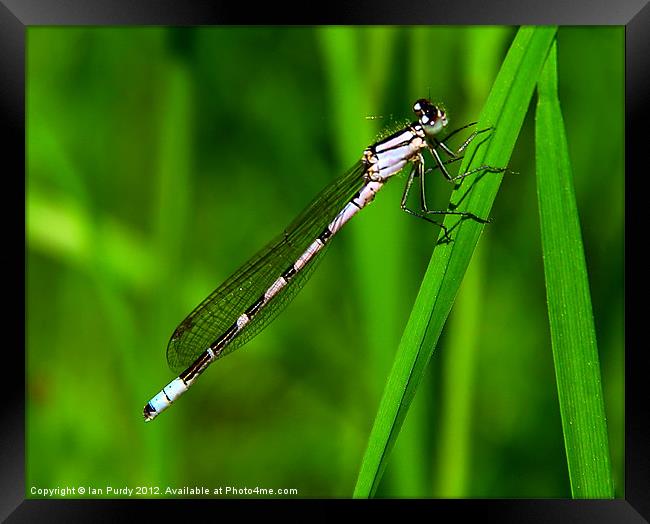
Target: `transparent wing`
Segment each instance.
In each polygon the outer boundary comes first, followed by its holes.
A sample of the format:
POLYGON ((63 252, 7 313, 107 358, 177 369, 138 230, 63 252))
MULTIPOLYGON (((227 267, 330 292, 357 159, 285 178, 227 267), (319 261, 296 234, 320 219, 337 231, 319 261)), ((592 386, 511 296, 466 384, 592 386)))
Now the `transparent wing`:
MULTIPOLYGON (((182 372, 221 335, 259 298, 282 273, 292 265, 364 184, 365 165, 360 161, 344 175, 328 185, 296 219, 275 239, 243 265, 194 309, 179 325, 172 335, 167 348, 167 359, 169 367, 176 372, 182 372)), ((289 280, 284 289, 262 308, 224 350, 220 356, 230 353, 258 334, 270 321, 288 305, 309 278, 326 249, 324 248, 297 274, 289 280)))

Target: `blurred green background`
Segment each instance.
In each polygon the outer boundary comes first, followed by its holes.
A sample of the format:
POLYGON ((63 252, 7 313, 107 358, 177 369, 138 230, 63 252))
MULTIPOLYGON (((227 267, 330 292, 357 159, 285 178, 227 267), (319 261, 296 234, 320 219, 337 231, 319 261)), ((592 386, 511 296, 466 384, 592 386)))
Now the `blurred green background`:
MULTIPOLYGON (((212 28, 29 28, 27 43, 27 497, 32 487, 113 486, 296 488, 300 497, 350 497, 389 368, 439 230, 399 210, 404 177, 387 185, 378 198, 339 234, 306 288, 274 323, 240 350, 216 363, 173 408, 146 426, 140 413, 145 402, 173 377, 164 360, 168 337, 189 311, 244 261, 284 228, 323 187, 353 164, 384 126, 410 120, 413 100, 427 96, 445 103, 452 129, 477 119, 516 27, 212 28)), ((548 328, 535 192, 533 117, 530 110, 510 165, 519 175, 507 176, 425 379, 408 416, 377 494, 381 497, 570 497, 548 328)), ((591 282, 617 497, 623 497, 623 395, 624 29, 619 27, 567 28, 559 30, 560 88, 591 282)), ((436 175, 429 183, 431 208, 445 207, 451 188, 436 175)))

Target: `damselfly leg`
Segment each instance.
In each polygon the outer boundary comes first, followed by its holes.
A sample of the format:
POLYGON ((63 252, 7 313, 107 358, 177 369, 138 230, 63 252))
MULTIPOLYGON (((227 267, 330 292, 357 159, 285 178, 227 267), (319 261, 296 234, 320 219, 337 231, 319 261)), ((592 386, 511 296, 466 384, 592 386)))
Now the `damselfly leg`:
MULTIPOLYGON (((402 210, 412 215, 434 224, 443 230, 445 240, 450 242, 449 229, 442 223, 432 219, 427 215, 459 215, 485 223, 483 220, 471 213, 451 210, 430 210, 427 206, 424 182, 425 175, 424 166, 424 160, 422 158, 415 160, 407 180, 400 204, 402 210), (421 208, 420 212, 410 209, 407 205, 408 198, 413 181, 415 177, 420 177, 420 202, 421 208)), ((462 156, 445 162, 447 164, 460 160, 462 156)))
POLYGON ((455 130, 448 135, 444 140, 439 140, 433 136, 431 139, 433 145, 428 148, 436 162, 437 167, 440 169, 446 179, 451 183, 482 170, 487 170, 492 173, 494 169, 501 169, 495 172, 504 172, 506 168, 493 168, 490 166, 483 166, 467 172, 451 176, 445 166, 448 162, 443 162, 437 150, 440 149, 453 159, 459 159, 463 158, 461 155, 473 140, 481 134, 491 131, 494 127, 490 127, 473 132, 460 146, 456 151, 451 150, 445 143, 454 135, 463 130, 477 124, 473 122, 455 130))
POLYGON ((439 168, 447 181, 453 183, 470 175, 480 172, 505 172, 507 168, 497 168, 486 165, 452 176, 446 168, 448 164, 459 161, 465 158, 462 154, 472 141, 481 134, 492 130, 492 127, 475 131, 454 151, 447 146, 446 142, 459 132, 477 124, 473 122, 453 131, 443 140, 439 140, 434 137, 431 138, 432 145, 428 148, 436 162, 435 166, 425 171, 422 155, 413 160, 414 164, 408 177, 402 197, 400 206, 402 210, 412 215, 430 222, 438 226, 443 230, 446 241, 450 240, 448 228, 442 223, 429 218, 429 215, 459 215, 476 221, 480 223, 489 223, 490 219, 484 219, 470 212, 465 212, 450 210, 430 210, 426 200, 425 175, 439 168), (414 177, 420 177, 420 212, 408 208, 407 203, 414 177), (443 160, 438 153, 438 147, 451 158, 447 160, 443 160))

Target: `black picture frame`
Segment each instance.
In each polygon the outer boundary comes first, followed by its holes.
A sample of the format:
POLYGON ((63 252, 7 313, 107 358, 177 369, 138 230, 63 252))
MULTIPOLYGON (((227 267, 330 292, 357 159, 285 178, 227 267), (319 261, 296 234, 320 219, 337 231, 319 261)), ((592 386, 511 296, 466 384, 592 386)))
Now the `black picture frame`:
MULTIPOLYGON (((25 33, 28 26, 45 25, 192 25, 233 24, 498 24, 625 25, 626 31, 626 170, 629 174, 626 190, 626 224, 640 232, 627 238, 643 239, 644 218, 635 202, 643 193, 639 185, 646 176, 643 154, 647 134, 648 98, 650 91, 650 37, 650 9, 644 0, 619 0, 610 2, 509 0, 489 3, 476 0, 389 2, 356 2, 348 6, 328 2, 300 11, 269 2, 253 9, 242 4, 203 1, 141 0, 137 2, 88 0, 1 0, 0 5, 0 103, 2 108, 4 183, 9 185, 1 210, 4 226, 2 264, 7 286, 5 316, 5 366, 3 371, 0 434, 0 518, 13 522, 114 521, 128 513, 135 517, 149 515, 151 510, 161 506, 167 513, 171 501, 69 500, 25 500, 25 403, 24 354, 15 348, 25 347, 25 91, 25 33)), ((503 522, 641 522, 650 517, 650 495, 649 421, 645 389, 648 372, 642 343, 626 345, 626 443, 625 500, 457 500, 406 501, 436 517, 460 519, 476 514, 503 522)), ((233 508, 236 501, 177 501, 181 511, 205 509, 219 503, 220 511, 233 508)), ((626 280, 639 290, 643 273, 633 266, 644 258, 626 251, 629 267, 626 280)), ((350 515, 367 510, 370 503, 383 512, 393 501, 372 501, 365 503, 342 501, 350 515)), ((627 307, 626 340, 637 340, 630 329, 644 308, 627 307)), ((245 501, 245 511, 268 511, 268 506, 277 507, 278 501, 245 501)), ((306 501, 285 501, 285 505, 299 511, 309 509, 306 501)), ((238 518, 244 516, 239 503, 238 518)))

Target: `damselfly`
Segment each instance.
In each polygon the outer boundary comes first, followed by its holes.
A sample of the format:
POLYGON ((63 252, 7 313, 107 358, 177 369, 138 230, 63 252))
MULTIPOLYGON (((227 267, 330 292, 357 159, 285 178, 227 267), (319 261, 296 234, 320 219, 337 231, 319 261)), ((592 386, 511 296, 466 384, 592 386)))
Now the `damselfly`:
POLYGON ((384 184, 408 164, 413 164, 401 200, 402 209, 441 226, 447 239, 448 232, 444 225, 431 219, 430 215, 454 214, 483 221, 471 213, 458 211, 434 211, 428 209, 424 193, 425 173, 423 151, 428 149, 445 177, 451 182, 481 170, 504 172, 504 169, 485 166, 451 177, 445 164, 457 161, 467 146, 478 134, 487 130, 475 131, 456 151, 452 151, 445 143, 451 136, 473 124, 457 129, 441 141, 436 137, 448 124, 445 110, 421 98, 413 106, 417 121, 366 148, 360 160, 344 175, 327 186, 284 232, 241 267, 192 311, 174 331, 167 348, 167 360, 171 369, 181 373, 146 404, 143 411, 145 421, 150 421, 167 408, 192 385, 199 375, 215 360, 237 349, 256 335, 292 300, 307 280, 332 237, 357 213, 372 201, 384 184), (414 178, 419 178, 421 185, 421 211, 415 211, 407 207, 408 195, 414 178), (444 161, 440 158, 441 152, 450 157, 444 161))

